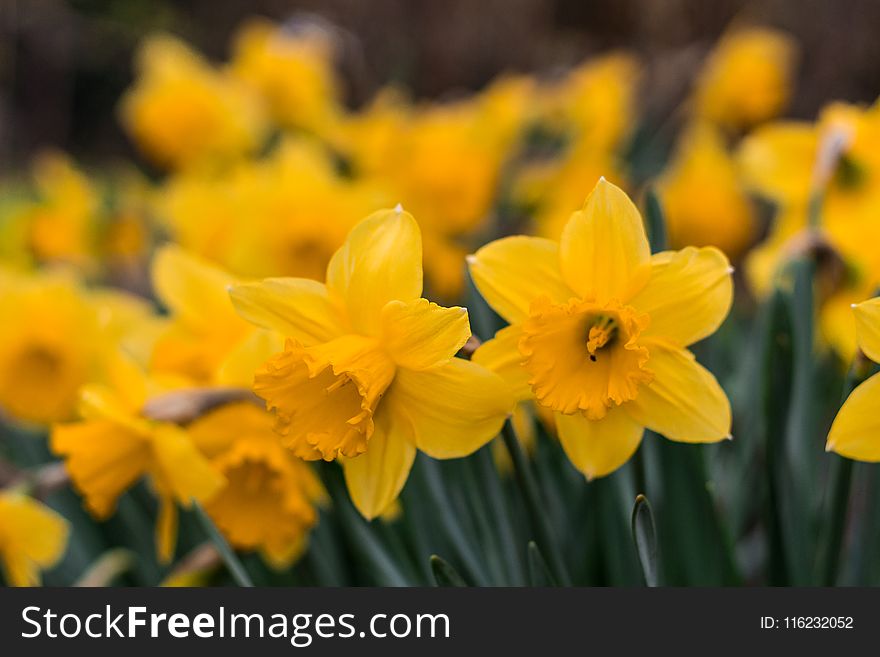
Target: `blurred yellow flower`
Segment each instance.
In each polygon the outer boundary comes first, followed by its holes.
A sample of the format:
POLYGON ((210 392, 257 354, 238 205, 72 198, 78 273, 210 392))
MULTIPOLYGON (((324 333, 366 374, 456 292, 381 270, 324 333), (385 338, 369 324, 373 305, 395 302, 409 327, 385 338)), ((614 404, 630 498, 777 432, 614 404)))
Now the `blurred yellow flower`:
POLYGON ((308 465, 285 448, 274 430, 272 414, 248 402, 240 402, 221 407, 194 421, 188 428, 190 436, 203 453, 210 458, 215 468, 225 476, 226 484, 205 504, 205 509, 234 547, 245 550, 259 549, 270 564, 280 568, 288 565, 301 554, 307 543, 308 533, 318 520, 315 504, 323 498, 323 489, 308 465))
POLYGON ((535 398, 539 404, 554 411, 559 438, 572 463, 589 478, 604 476, 624 464, 639 446, 645 426, 677 442, 714 442, 730 436, 731 419, 730 403, 712 374, 700 366, 686 346, 713 333, 725 318, 732 302, 732 285, 728 260, 716 247, 687 248, 651 256, 641 217, 624 192, 601 178, 580 211, 573 213, 558 242, 543 238, 519 236, 493 241, 469 258, 470 271, 477 288, 492 308, 511 324, 475 352, 474 361, 496 371, 509 382, 519 400, 535 398))
POLYGON ((170 313, 170 317, 154 337, 149 366, 151 373, 165 377, 178 377, 182 384, 195 385, 235 384, 250 385, 252 370, 281 347, 281 341, 241 319, 235 311, 229 299, 227 288, 236 281, 231 275, 174 245, 166 245, 155 254, 152 267, 153 286, 158 298, 170 313), (242 368, 248 369, 248 378, 241 382, 237 373, 242 368))
POLYGON ((60 560, 66 548, 70 526, 64 518, 46 506, 16 491, 0 491, 0 560, 7 583, 12 586, 38 586, 40 582, 40 570, 50 568, 60 560))
POLYGON ((243 318, 288 337, 284 351, 272 357, 256 374, 254 388, 277 417, 277 428, 295 454, 308 460, 341 458, 353 503, 367 519, 384 512, 402 490, 418 448, 437 459, 467 456, 495 436, 513 405, 502 379, 484 368, 454 356, 470 336, 467 312, 461 308, 443 308, 422 298, 422 251, 419 227, 411 215, 399 209, 376 212, 355 226, 328 266, 326 285, 308 279, 284 278, 233 287, 233 302, 243 318))
POLYGON ((34 263, 63 263, 86 269, 93 266, 97 241, 97 225, 99 202, 97 190, 85 174, 80 171, 66 155, 53 151, 40 154, 33 163, 32 176, 36 199, 16 203, 3 229, 3 250, 6 261, 27 265, 34 263))
POLYGON ((693 100, 695 113, 698 117, 732 129, 743 129, 778 116, 788 103, 792 76, 797 53, 793 39, 781 32, 765 28, 750 28, 735 31, 723 37, 709 56, 697 79, 693 100))
POLYGON ((333 46, 328 35, 315 26, 303 26, 299 29, 284 25, 278 26, 267 20, 257 19, 246 23, 235 37, 231 67, 232 73, 251 86, 263 97, 275 121, 284 127, 305 129, 323 135, 339 113, 338 86, 333 67, 333 46))
POLYGON ((703 246, 717 246, 730 258, 736 260, 742 255, 753 239, 757 228, 749 199, 741 183, 734 160, 728 153, 722 135, 710 124, 697 124, 689 128, 681 139, 675 156, 658 181, 657 191, 662 204, 667 226, 669 244, 673 248, 680 248, 686 245, 703 246))
POLYGON ((122 356, 116 359, 107 385, 93 384, 84 386, 80 394, 80 421, 54 425, 49 442, 52 451, 64 459, 73 484, 84 497, 85 506, 97 519, 104 519, 113 513, 118 499, 123 492, 143 477, 148 477, 160 499, 160 510, 156 528, 157 552, 161 560, 168 561, 173 555, 177 531, 177 512, 174 501, 188 507, 193 500, 205 501, 221 488, 225 480, 199 451, 185 430, 175 424, 148 419, 141 413, 153 387, 134 364, 122 356))
POLYGON ((336 171, 328 153, 318 144, 300 139, 288 138, 270 156, 258 162, 243 163, 221 174, 184 174, 173 178, 157 198, 158 212, 176 240, 187 249, 218 263, 237 275, 256 277, 288 275, 321 279, 332 254, 339 246, 355 220, 377 205, 388 201, 388 194, 369 182, 342 178, 336 171))
POLYGON ((204 163, 211 158, 226 160, 254 151, 260 145, 266 131, 264 112, 261 102, 243 83, 225 72, 219 71, 180 41, 168 35, 154 35, 143 43, 137 57, 137 80, 121 99, 120 118, 124 127, 140 149, 158 166, 173 168, 204 163))
MULTIPOLYGON (((880 402, 880 374, 875 374, 855 388, 840 409, 832 425, 827 438, 826 450, 835 452, 845 457, 866 462, 880 462, 880 419, 878 419, 877 409, 880 402)), ((852 306, 858 343, 865 356, 875 363, 880 363, 880 298, 874 298, 852 306)))
POLYGON ((582 202, 584 189, 592 188, 603 174, 609 180, 620 185, 627 184, 622 162, 621 151, 636 121, 636 95, 640 74, 638 62, 628 54, 616 53, 585 62, 548 89, 539 90, 533 120, 541 139, 559 140, 558 153, 545 154, 546 144, 534 144, 538 154, 531 158, 527 152, 526 161, 516 173, 512 191, 515 200, 522 205, 535 208, 533 221, 535 234, 557 240, 574 207, 582 202))
POLYGON ((880 224, 875 220, 880 208, 880 156, 880 104, 866 109, 841 103, 834 103, 824 109, 817 123, 785 122, 766 124, 744 139, 739 149, 738 160, 743 179, 749 187, 777 205, 775 224, 765 242, 751 252, 746 262, 747 279, 758 294, 766 293, 787 261, 811 235, 819 235, 843 263, 827 259, 822 266, 821 326, 823 335, 846 360, 852 356, 856 344, 854 331, 847 308, 849 304, 872 293, 880 281, 880 252, 873 246, 880 237, 880 224), (817 199, 818 225, 809 233, 810 201, 817 199), (843 272, 825 271, 832 266, 845 268, 843 272))
POLYGON ((70 419, 75 415, 78 389, 84 384, 101 378, 109 349, 124 331, 122 324, 130 325, 147 314, 146 305, 120 293, 100 293, 83 291, 72 279, 62 274, 44 273, 29 275, 0 272, 0 307, 4 316, 0 326, 0 408, 17 420, 42 424, 70 419))

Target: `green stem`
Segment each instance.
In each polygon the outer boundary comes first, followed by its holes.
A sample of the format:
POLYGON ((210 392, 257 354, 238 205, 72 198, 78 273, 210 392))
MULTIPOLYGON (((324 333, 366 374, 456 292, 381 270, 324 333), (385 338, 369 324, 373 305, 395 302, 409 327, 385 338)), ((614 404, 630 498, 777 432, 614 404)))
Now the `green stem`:
POLYGON ((853 462, 849 459, 837 456, 832 463, 829 478, 829 501, 827 507, 827 527, 824 546, 820 559, 820 579, 819 584, 823 586, 832 586, 836 584, 841 551, 846 524, 852 480, 853 462))
MULTIPOLYGON (((852 486, 853 462, 845 457, 835 457, 831 464, 828 482, 824 539, 819 554, 819 585, 832 586, 836 584, 852 486)), ((863 377, 864 359, 859 352, 850 367, 845 380, 841 400, 841 406, 863 377)))
POLYGON ((540 498, 537 484, 526 457, 511 422, 507 420, 502 429, 502 435, 504 443, 510 455, 516 474, 517 479, 525 499, 533 530, 536 534, 537 543, 548 560, 556 580, 564 586, 570 586, 570 579, 552 532, 545 509, 540 498))
POLYGON ((197 517, 205 531, 214 544, 235 582, 241 587, 254 587, 252 580, 234 551, 202 507, 197 501, 193 500, 192 504, 197 517))

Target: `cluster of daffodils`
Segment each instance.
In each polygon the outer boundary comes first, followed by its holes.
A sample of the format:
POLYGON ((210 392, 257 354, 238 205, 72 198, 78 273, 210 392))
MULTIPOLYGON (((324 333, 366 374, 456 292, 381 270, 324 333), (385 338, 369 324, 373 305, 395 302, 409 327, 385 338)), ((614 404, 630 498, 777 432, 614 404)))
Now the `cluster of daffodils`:
MULTIPOLYGON (((732 437, 734 416, 723 386, 688 348, 717 332, 740 294, 748 300, 740 314, 787 285, 792 260, 813 258, 822 340, 846 363, 858 352, 880 363, 880 300, 868 300, 880 284, 880 261, 873 237, 880 231, 880 109, 834 103, 814 123, 782 121, 798 52, 788 36, 765 28, 731 30, 694 70, 694 82, 649 150, 669 153, 647 173, 630 158, 642 126, 640 97, 644 63, 628 53, 603 54, 550 79, 535 75, 502 76, 477 93, 445 102, 412 102, 402 89, 387 87, 357 110, 344 103, 333 33, 313 25, 254 21, 235 35, 230 60, 218 65, 167 33, 146 38, 136 57, 134 82, 117 105, 120 123, 143 157, 141 164, 90 174, 62 152, 46 153, 0 187, 0 406, 6 427, 44 436, 87 512, 98 522, 112 517, 124 496, 142 487, 152 496, 156 559, 170 568, 180 559, 181 510, 198 506, 236 551, 257 552, 272 569, 289 569, 306 550, 320 518, 341 502, 324 490, 338 462, 350 502, 364 519, 392 518, 416 459, 463 459, 492 442, 509 420, 525 445, 557 438, 569 461, 588 481, 616 473, 635 455, 647 431, 680 443, 716 443, 732 437), (663 245, 655 216, 651 239, 637 205, 650 187, 649 201, 662 208, 663 245), (468 312, 488 319, 475 337, 468 312), (732 262, 743 266, 735 286, 732 262), (756 196, 773 209, 759 213, 756 196)), ((31 585, 62 558, 71 528, 1 449, 0 462, 0 572, 9 585, 31 585)), ((880 461, 880 431, 872 411, 879 384, 876 375, 855 388, 829 430, 827 448, 852 459, 880 461)))

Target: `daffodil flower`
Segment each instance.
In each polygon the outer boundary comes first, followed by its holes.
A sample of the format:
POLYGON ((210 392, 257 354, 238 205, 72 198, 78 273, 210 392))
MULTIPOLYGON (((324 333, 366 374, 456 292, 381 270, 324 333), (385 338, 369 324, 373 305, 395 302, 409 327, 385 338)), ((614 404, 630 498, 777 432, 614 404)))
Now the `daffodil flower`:
POLYGON ((174 245, 166 245, 159 250, 153 260, 151 270, 153 286, 159 299, 169 312, 168 320, 158 327, 146 325, 136 338, 148 343, 150 373, 164 377, 178 377, 185 385, 250 385, 252 369, 281 347, 281 340, 275 335, 259 330, 239 317, 229 300, 227 289, 235 280, 233 276, 196 255, 174 245), (246 377, 237 373, 249 370, 246 377))
POLYGON ((19 492, 13 490, 0 492, 0 560, 7 583, 13 586, 35 586, 40 584, 40 570, 52 567, 62 556, 66 547, 69 530, 67 521, 51 509, 19 492))
POLYGON ((699 365, 686 346, 713 333, 726 316, 732 301, 731 269, 726 257, 715 247, 664 252, 651 256, 640 214, 623 191, 601 178, 581 210, 572 214, 559 243, 545 238, 515 236, 491 242, 469 258, 470 271, 477 288, 490 305, 511 324, 477 350, 473 359, 507 378, 520 400, 534 397, 539 404, 554 411, 560 440, 572 463, 589 478, 604 476, 624 464, 639 446, 645 426, 673 440, 694 443, 719 441, 730 436, 731 412, 727 398, 712 374, 699 365))
MULTIPOLYGON (((871 462, 880 461, 880 420, 877 413, 877 408, 880 401, 880 374, 874 374, 855 388, 844 403, 833 422, 827 438, 826 451, 832 451, 844 457, 860 461, 871 462)), ((875 363, 880 363, 880 297, 853 305, 853 309, 858 345, 865 356, 875 363)))
POLYGON ((273 427, 272 415, 250 402, 237 402, 220 407, 195 420, 187 427, 189 435, 200 450, 225 477, 226 483, 205 505, 205 509, 233 546, 245 550, 259 549, 269 563, 277 567, 288 566, 306 548, 309 530, 317 523, 318 516, 315 504, 323 499, 323 489, 308 464, 297 458, 283 446, 273 427))
POLYGON ((177 533, 177 513, 175 502, 189 506, 193 500, 205 501, 219 490, 225 480, 199 451, 184 429, 172 423, 148 419, 141 412, 148 397, 148 382, 132 363, 120 358, 115 365, 112 386, 91 384, 84 386, 80 394, 81 421, 54 425, 50 442, 51 450, 64 458, 71 480, 84 497, 85 505, 95 517, 102 519, 111 515, 121 494, 145 475, 149 478, 160 498, 160 511, 157 523, 157 546, 160 559, 167 561, 172 555, 177 533))
POLYGON ((422 298, 422 254, 420 229, 411 215, 399 208, 376 212, 353 228, 343 246, 333 256, 328 267, 326 285, 309 279, 281 278, 232 287, 232 300, 242 317, 288 337, 283 351, 272 357, 255 375, 254 388, 277 417, 277 427, 294 454, 309 460, 341 458, 352 501, 367 519, 379 515, 396 499, 405 482, 418 448, 434 458, 462 457, 471 453, 494 437, 514 404, 502 379, 479 365, 454 357, 471 334, 466 309, 441 307, 422 298))

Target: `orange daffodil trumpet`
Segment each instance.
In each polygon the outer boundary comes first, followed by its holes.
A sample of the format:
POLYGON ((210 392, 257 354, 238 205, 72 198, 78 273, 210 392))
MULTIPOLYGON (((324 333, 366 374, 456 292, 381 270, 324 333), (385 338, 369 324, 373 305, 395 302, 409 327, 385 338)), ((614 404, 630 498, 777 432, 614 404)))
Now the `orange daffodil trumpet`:
POLYGON ((533 397, 540 405, 554 411, 560 440, 572 463, 589 478, 607 475, 624 464, 636 450, 646 427, 676 441, 695 443, 717 441, 730 437, 731 411, 727 397, 711 373, 698 364, 686 346, 713 333, 728 313, 732 300, 731 268, 725 255, 714 247, 663 252, 652 256, 639 212, 622 190, 601 178, 581 209, 570 217, 559 242, 537 237, 515 236, 493 241, 469 257, 471 277, 490 306, 511 324, 475 352, 473 360, 499 373, 514 389, 519 401, 533 397))
POLYGON ((514 403, 502 378, 475 363, 454 357, 470 335, 467 311, 459 307, 445 308, 421 298, 423 281, 421 233, 415 219, 399 207, 374 213, 355 226, 328 265, 326 284, 303 278, 275 278, 231 287, 231 299, 241 316, 259 326, 279 332, 287 337, 284 350, 271 358, 255 374, 254 389, 274 413, 284 442, 297 455, 308 460, 341 460, 352 501, 366 518, 376 517, 391 505, 404 485, 418 448, 434 458, 464 457, 495 437, 514 403))
MULTIPOLYGON (((874 374, 855 388, 844 403, 833 422, 827 438, 826 451, 832 451, 844 457, 860 461, 871 462, 880 462, 880 420, 876 411, 880 402, 880 374, 874 374)), ((856 334, 859 347, 864 355, 875 363, 880 363, 880 296, 852 306, 855 319, 856 334)))

